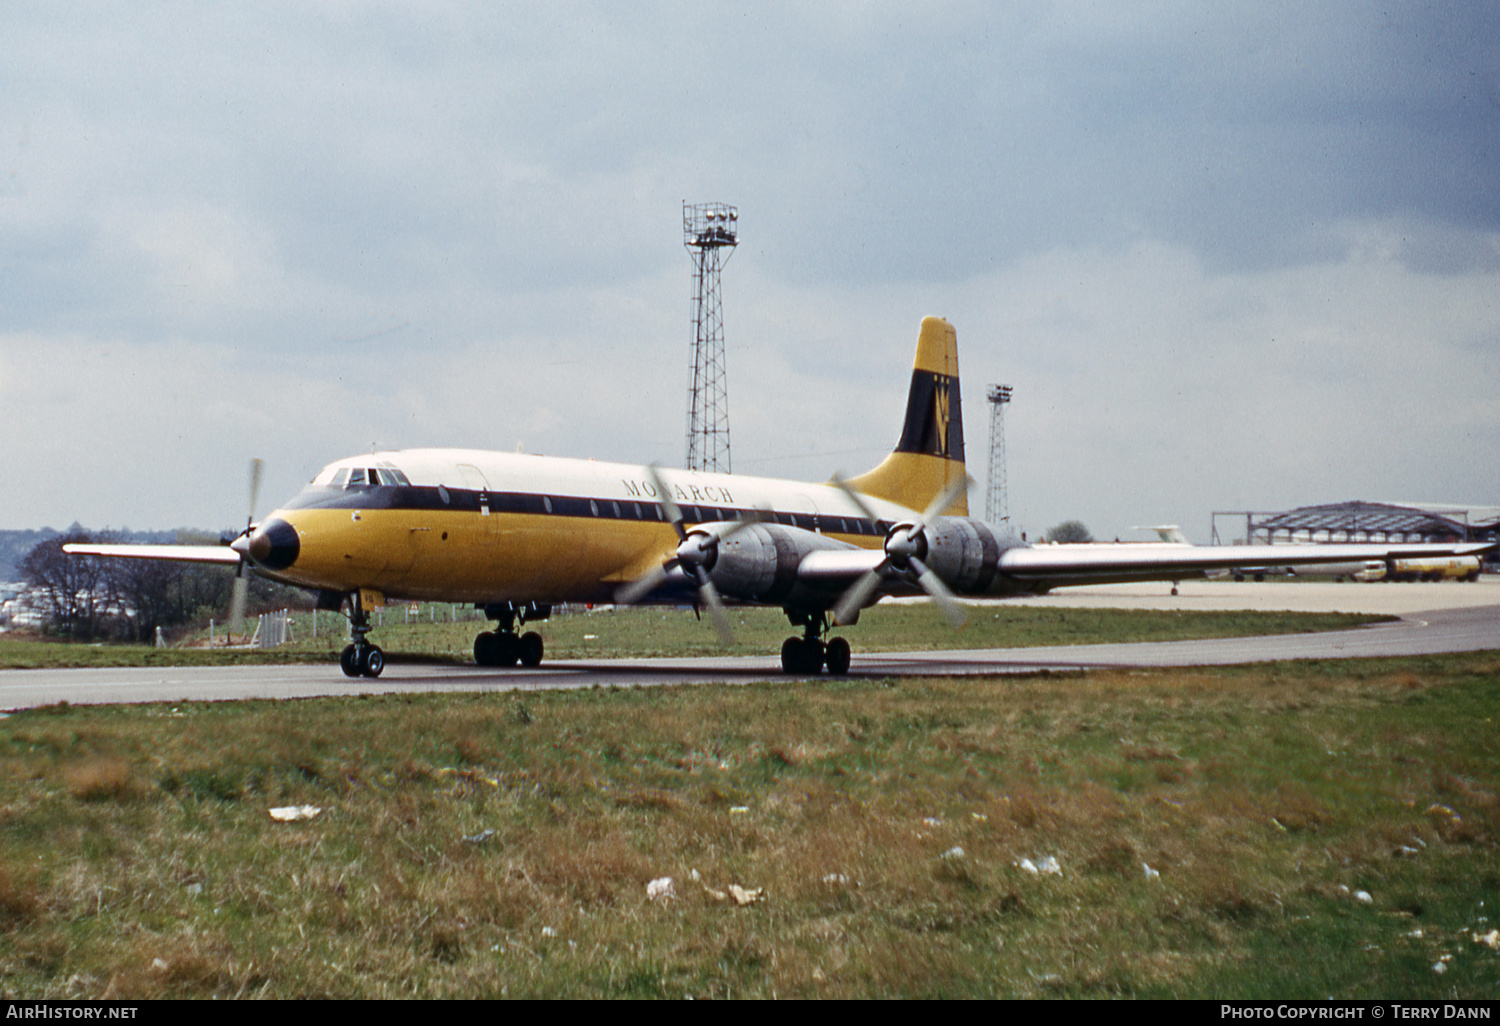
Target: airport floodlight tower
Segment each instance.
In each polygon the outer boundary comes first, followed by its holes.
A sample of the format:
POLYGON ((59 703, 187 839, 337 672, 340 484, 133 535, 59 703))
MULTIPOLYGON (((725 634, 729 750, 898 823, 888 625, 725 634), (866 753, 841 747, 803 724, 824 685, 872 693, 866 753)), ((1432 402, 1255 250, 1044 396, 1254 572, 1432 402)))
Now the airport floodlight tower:
POLYGON ((721 269, 733 252, 738 240, 737 208, 723 203, 684 204, 683 209, 684 243, 694 260, 693 313, 693 353, 689 386, 686 443, 686 469, 729 473, 731 469, 725 350, 720 279, 721 269))
POLYGON ((985 508, 985 522, 999 523, 1008 518, 1008 506, 1004 430, 1004 407, 1011 402, 1012 387, 1008 385, 990 385, 987 390, 987 399, 991 405, 990 452, 985 508))

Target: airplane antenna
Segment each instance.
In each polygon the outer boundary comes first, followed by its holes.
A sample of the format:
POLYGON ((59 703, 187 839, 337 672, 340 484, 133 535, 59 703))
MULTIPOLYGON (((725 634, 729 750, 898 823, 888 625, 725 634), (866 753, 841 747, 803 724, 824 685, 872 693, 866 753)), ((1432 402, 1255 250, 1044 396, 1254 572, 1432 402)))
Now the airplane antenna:
POLYGON ((998 524, 1009 518, 1008 504, 1004 426, 1004 409, 1011 401, 1013 386, 994 384, 987 388, 987 398, 991 405, 990 446, 990 457, 987 481, 985 508, 985 522, 998 524))
POLYGON ((731 468, 725 351, 720 280, 721 269, 733 253, 738 241, 738 209, 725 203, 683 204, 684 242, 694 261, 693 294, 693 350, 689 384, 685 466, 689 469, 729 473, 731 468))

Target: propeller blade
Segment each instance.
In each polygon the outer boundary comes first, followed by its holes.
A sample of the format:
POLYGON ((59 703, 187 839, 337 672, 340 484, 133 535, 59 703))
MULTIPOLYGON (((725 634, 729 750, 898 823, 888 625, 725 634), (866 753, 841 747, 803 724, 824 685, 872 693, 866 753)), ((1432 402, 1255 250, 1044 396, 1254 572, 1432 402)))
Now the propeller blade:
POLYGON ((700 566, 695 568, 699 586, 699 597, 709 609, 712 620, 721 645, 727 647, 734 643, 734 635, 727 613, 720 597, 707 571, 700 566))
POLYGON ((958 602, 956 598, 943 582, 940 577, 918 559, 913 557, 908 561, 917 574, 918 584, 933 598, 945 618, 954 629, 963 627, 969 617, 967 609, 958 602))
POLYGON ((252 458, 250 462, 249 483, 249 509, 247 517, 247 531, 253 523, 264 466, 264 461, 259 458, 252 458))
POLYGON ((634 605, 662 584, 669 572, 673 560, 652 569, 640 577, 620 587, 615 593, 615 603, 622 605, 634 605))
POLYGON ((884 568, 888 565, 888 561, 884 561, 875 568, 865 573, 850 586, 832 609, 836 619, 840 624, 849 624, 855 622, 881 580, 884 568))
POLYGON ((859 494, 854 491, 840 472, 836 472, 831 479, 833 484, 841 490, 854 504, 864 518, 877 523, 880 519, 871 509, 859 494))
POLYGON ((243 634, 244 623, 248 597, 248 581, 244 573, 245 563, 241 563, 241 572, 237 574, 234 580, 230 609, 230 636, 243 634))
POLYGON ((965 492, 973 481, 971 477, 965 475, 953 482, 929 504, 922 514, 918 524, 919 528, 939 515, 951 505, 961 492, 965 492))
POLYGON ((671 496, 671 491, 660 475, 658 465, 653 463, 646 467, 647 474, 656 492, 657 499, 661 504, 678 535, 680 541, 685 539, 686 533, 683 523, 684 515, 671 496))
POLYGON ((722 543, 740 533, 746 529, 760 523, 765 522, 768 518, 767 512, 758 508, 749 511, 739 519, 733 522, 728 529, 714 532, 718 543, 722 543))

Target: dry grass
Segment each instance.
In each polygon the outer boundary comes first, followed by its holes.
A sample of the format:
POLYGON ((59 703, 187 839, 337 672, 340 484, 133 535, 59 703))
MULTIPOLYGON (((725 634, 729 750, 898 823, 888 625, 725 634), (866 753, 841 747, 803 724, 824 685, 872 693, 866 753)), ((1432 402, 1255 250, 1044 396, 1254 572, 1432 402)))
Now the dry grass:
POLYGON ((1500 886, 1493 710, 1500 695, 1500 658, 1485 654, 1436 659, 1149 673, 553 693, 37 710, 0 721, 0 992, 12 997, 951 996, 1460 996, 1492 993, 1500 957, 1468 940, 1500 886), (278 825, 265 810, 298 803, 322 807, 318 819, 278 825), (1017 863, 1057 858, 1060 875, 1029 874, 1017 863), (647 900, 648 881, 673 877, 671 900, 647 900), (724 895, 732 883, 764 894, 743 908, 724 895), (1441 979, 1428 968, 1445 952, 1455 957, 1441 979))

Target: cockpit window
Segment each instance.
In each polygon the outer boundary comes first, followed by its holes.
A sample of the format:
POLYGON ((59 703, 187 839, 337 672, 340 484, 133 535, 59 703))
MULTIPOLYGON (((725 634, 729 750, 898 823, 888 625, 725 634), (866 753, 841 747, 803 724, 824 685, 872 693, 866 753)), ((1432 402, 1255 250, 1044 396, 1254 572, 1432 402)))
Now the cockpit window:
POLYGON ((372 472, 377 474, 379 483, 384 486, 404 486, 410 484, 404 474, 398 470, 381 467, 372 472))
POLYGON ((368 484, 366 468, 352 468, 346 487, 361 487, 368 484))

